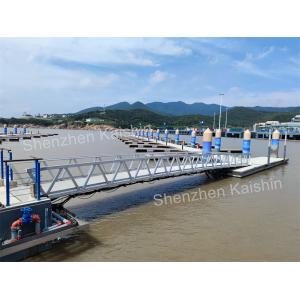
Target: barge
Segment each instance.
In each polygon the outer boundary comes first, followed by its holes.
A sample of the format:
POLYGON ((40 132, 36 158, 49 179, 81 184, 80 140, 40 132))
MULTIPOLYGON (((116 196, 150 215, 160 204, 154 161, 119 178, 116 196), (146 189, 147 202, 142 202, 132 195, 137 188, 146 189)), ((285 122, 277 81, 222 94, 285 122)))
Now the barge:
POLYGON ((111 157, 92 157, 86 156, 67 158, 52 158, 44 159, 35 157, 28 159, 13 159, 12 150, 0 148, 1 169, 0 192, 0 242, 0 260, 20 260, 47 249, 57 241, 70 235, 79 229, 86 227, 87 223, 78 219, 70 212, 63 207, 66 202, 75 197, 113 189, 123 186, 178 176, 204 173, 216 178, 225 174, 237 177, 242 177, 257 173, 288 162, 286 155, 286 139, 283 148, 283 158, 279 158, 279 143, 280 132, 275 130, 269 140, 268 157, 250 157, 250 145, 251 133, 247 129, 244 134, 242 153, 234 153, 240 149, 221 149, 221 143, 215 137, 215 147, 212 152, 212 133, 208 128, 204 135, 201 150, 196 142, 195 135, 192 135, 192 145, 179 144, 179 136, 176 137, 176 144, 170 143, 168 137, 168 132, 165 133, 164 140, 133 136, 119 139, 124 142, 150 142, 162 146, 166 144, 178 150, 183 150, 176 153, 156 153, 128 155, 111 157), (4 153, 9 158, 4 159, 4 153))
POLYGON ((49 249, 54 244, 62 239, 67 238, 80 229, 85 227, 89 224, 82 220, 77 219, 73 214, 61 206, 53 205, 49 199, 43 199, 43 200, 27 202, 6 207, 2 204, 0 210, 0 261, 16 261, 23 260, 38 253, 49 249))
POLYGON ((0 261, 14 261, 23 260, 28 257, 48 249, 59 240, 68 237, 78 230, 85 227, 89 224, 77 218, 74 214, 67 210, 59 203, 54 204, 52 200, 45 196, 41 196, 40 185, 39 186, 40 178, 38 171, 34 174, 33 180, 26 176, 26 172, 22 172, 17 168, 13 168, 13 163, 20 164, 22 169, 25 163, 30 163, 34 162, 36 166, 39 166, 39 159, 32 159, 12 160, 12 150, 1 148, 0 155, 1 160, 0 199, 0 261), (4 160, 5 152, 7 152, 8 159, 4 160))

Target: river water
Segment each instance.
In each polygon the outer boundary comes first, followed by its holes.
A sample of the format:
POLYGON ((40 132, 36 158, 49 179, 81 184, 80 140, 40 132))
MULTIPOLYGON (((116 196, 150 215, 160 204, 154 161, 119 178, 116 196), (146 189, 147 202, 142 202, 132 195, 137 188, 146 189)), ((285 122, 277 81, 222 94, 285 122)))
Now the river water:
MULTIPOLYGON (((217 181, 209 179, 204 175, 193 175, 124 187, 113 191, 98 193, 90 197, 75 198, 67 204, 67 208, 90 222, 89 228, 79 232, 69 239, 58 244, 52 249, 29 259, 29 261, 300 261, 300 142, 288 141, 288 151, 289 163, 261 173, 241 179, 228 177, 217 181)), ((9 143, 17 159, 33 155, 41 157, 63 157, 61 156, 131 154, 135 153, 124 144, 108 135, 97 132, 56 130, 60 136, 23 143, 9 143)), ((267 155, 267 140, 252 140, 252 155, 267 155)), ((222 141, 225 148, 241 148, 242 140, 226 138, 222 141)), ((4 143, 4 147, 9 145, 4 143)))

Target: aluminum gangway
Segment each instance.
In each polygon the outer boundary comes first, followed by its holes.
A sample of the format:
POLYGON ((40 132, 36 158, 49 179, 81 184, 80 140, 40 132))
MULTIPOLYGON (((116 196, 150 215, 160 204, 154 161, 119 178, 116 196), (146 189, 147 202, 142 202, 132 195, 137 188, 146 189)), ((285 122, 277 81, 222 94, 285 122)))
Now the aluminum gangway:
POLYGON ((0 198, 0 207, 4 204, 7 206, 16 205, 36 200, 49 199, 54 200, 66 197, 75 197, 78 195, 87 194, 103 190, 106 190, 140 182, 156 180, 169 177, 206 172, 218 173, 221 169, 236 169, 242 167, 249 166, 251 162, 249 157, 242 154, 224 153, 216 153, 206 154, 185 152, 177 153, 161 153, 126 155, 112 157, 110 156, 104 156, 94 157, 84 156, 68 158, 52 158, 44 159, 40 158, 22 159, 12 159, 11 155, 1 163, 0 198))
POLYGON ((166 153, 162 154, 154 154, 107 157, 91 157, 71 158, 62 162, 58 159, 50 160, 41 160, 37 172, 36 168, 29 168, 26 171, 32 181, 39 185, 38 194, 42 197, 46 197, 52 200, 63 197, 72 197, 93 192, 115 188, 140 182, 150 181, 169 177, 199 173, 215 170, 230 169, 247 166, 250 164, 249 157, 242 154, 220 153, 203 154, 187 153, 166 153))

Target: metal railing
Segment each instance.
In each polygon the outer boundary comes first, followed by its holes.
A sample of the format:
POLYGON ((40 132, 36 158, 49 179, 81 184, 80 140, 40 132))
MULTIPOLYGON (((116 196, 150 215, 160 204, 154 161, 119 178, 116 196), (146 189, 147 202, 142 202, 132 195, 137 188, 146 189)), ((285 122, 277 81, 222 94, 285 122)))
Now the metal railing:
POLYGON ((0 187, 1 203, 9 206, 28 201, 40 200, 45 197, 55 199, 65 196, 74 196, 95 191, 113 188, 134 183, 175 176, 199 173, 209 170, 213 170, 240 167, 250 165, 249 157, 242 154, 220 153, 213 153, 206 155, 185 152, 177 153, 155 153, 128 155, 108 156, 82 156, 62 158, 38 159, 40 158, 20 159, 13 159, 10 149, 2 149, 1 160, 1 169, 2 187, 0 187))
POLYGON ((7 159, 4 155, 2 151, 0 152, 1 164, 1 170, 0 193, 0 199, 1 205, 5 205, 6 207, 28 201, 36 200, 40 200, 41 192, 40 194, 39 158, 19 159, 13 159, 12 152, 9 150, 7 159), (30 176, 26 170, 28 168, 34 166, 34 177, 30 176))
POLYGON ((51 160, 40 160, 40 167, 30 168, 26 170, 33 181, 40 185, 40 195, 46 197, 53 199, 64 196, 79 195, 93 191, 97 191, 135 183, 145 181, 180 175, 198 173, 210 170, 241 167, 249 165, 249 157, 242 154, 220 153, 213 153, 204 155, 200 154, 184 153, 165 153, 161 154, 153 154, 128 156, 104 157, 85 157, 69 158, 62 163, 58 163, 59 159, 51 160), (40 179, 36 179, 37 173, 40 179))

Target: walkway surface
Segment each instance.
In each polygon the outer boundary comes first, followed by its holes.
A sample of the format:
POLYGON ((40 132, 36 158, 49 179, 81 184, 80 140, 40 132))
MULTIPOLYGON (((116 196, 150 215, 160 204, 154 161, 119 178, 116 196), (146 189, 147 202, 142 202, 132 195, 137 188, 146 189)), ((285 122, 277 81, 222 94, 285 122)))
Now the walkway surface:
MULTIPOLYGON (((61 165, 47 166, 41 167, 41 185, 42 195, 46 196, 52 199, 60 197, 87 193, 93 191, 98 191, 135 183, 176 176, 205 172, 210 170, 227 169, 249 166, 249 159, 241 154, 224 154, 220 153, 216 154, 205 155, 186 153, 169 153, 165 154, 156 154, 109 159, 98 161, 75 163, 70 163, 61 165)), ((28 169, 29 174, 33 174, 34 169, 28 169)))
POLYGON ((250 159, 250 165, 245 167, 235 169, 229 172, 229 175, 234 177, 238 177, 240 178, 254 174, 262 171, 267 170, 276 166, 284 164, 288 162, 288 159, 270 157, 270 162, 268 165, 268 157, 255 157, 250 159))
MULTIPOLYGON (((240 153, 222 153, 214 152, 210 154, 202 154, 201 150, 188 147, 184 148, 189 152, 171 153, 154 153, 130 155, 111 157, 92 157, 42 160, 40 169, 41 183, 41 194, 42 198, 49 198, 52 200, 62 197, 75 196, 105 190, 136 183, 183 175, 195 174, 209 171, 226 170, 228 175, 236 177, 244 177, 285 163, 288 161, 281 158, 271 158, 269 165, 267 157, 260 157, 250 158, 240 153)), ((14 172, 14 179, 17 186, 12 185, 10 189, 10 205, 17 205, 26 202, 36 201, 33 192, 33 184, 35 181, 35 171, 33 168, 25 169, 26 177, 18 179, 18 171, 14 172)), ((5 205, 6 203, 6 190, 4 186, 0 186, 0 202, 5 205)), ((169 143, 167 144, 176 148, 180 146, 169 143)))

